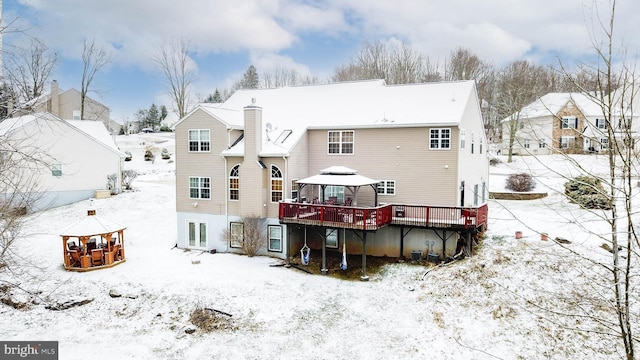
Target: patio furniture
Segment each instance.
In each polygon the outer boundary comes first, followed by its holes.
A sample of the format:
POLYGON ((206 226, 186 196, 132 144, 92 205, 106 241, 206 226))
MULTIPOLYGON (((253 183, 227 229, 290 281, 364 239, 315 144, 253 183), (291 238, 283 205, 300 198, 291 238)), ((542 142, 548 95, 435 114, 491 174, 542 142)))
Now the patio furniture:
POLYGON ((92 266, 98 266, 103 265, 103 251, 100 249, 95 249, 91 250, 91 262, 92 266))

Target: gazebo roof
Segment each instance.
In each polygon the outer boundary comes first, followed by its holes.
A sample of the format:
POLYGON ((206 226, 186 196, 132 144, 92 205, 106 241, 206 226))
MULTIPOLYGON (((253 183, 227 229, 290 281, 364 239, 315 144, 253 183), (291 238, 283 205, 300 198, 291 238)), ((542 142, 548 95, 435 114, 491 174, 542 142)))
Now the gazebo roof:
POLYGON ((126 227, 122 225, 103 218, 96 215, 89 215, 62 230, 59 236, 69 236, 73 237, 88 236, 93 236, 117 232, 126 229, 126 227))
POLYGON ((321 170, 320 174, 296 181, 298 184, 317 185, 332 185, 356 187, 360 186, 377 184, 379 181, 357 174, 357 171, 343 166, 334 166, 321 170))

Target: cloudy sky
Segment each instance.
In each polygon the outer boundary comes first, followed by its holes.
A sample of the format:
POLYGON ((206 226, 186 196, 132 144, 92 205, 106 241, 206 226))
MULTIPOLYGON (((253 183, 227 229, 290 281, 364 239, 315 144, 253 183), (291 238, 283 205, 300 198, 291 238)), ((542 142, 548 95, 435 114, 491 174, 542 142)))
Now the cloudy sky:
MULTIPOLYGON (((557 62, 558 56, 565 62, 588 58, 593 50, 589 29, 593 27, 596 3, 602 10, 609 5, 609 0, 398 0, 241 0, 121 0, 99 1, 77 0, 3 0, 3 25, 9 22, 41 40, 59 55, 60 62, 52 78, 57 79, 62 89, 79 88, 82 68, 81 58, 83 39, 92 39, 111 54, 112 62, 96 77, 94 88, 100 92, 90 95, 112 108, 112 118, 121 122, 152 103, 169 105, 164 94, 162 78, 151 60, 162 40, 183 37, 191 42, 192 57, 199 69, 195 93, 204 97, 218 88, 224 89, 240 78, 251 63, 261 72, 276 68, 294 68, 301 73, 327 78, 336 66, 347 63, 359 50, 364 41, 404 41, 432 60, 442 62, 457 47, 467 48, 482 58, 499 66, 515 59, 529 59, 539 63, 557 62)), ((616 21, 619 38, 633 54, 640 48, 640 0, 618 0, 616 21)), ((10 33, 4 37, 5 50, 9 51, 12 44, 19 44, 25 37, 10 33)))

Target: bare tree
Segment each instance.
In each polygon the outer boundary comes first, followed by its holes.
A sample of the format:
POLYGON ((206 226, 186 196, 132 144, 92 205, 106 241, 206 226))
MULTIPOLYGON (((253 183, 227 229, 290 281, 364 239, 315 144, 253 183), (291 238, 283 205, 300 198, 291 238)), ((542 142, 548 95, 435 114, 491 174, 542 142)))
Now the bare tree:
POLYGON ((153 59, 156 65, 163 74, 167 89, 167 94, 172 98, 174 111, 181 119, 187 114, 191 106, 191 89, 197 77, 197 66, 192 60, 189 55, 190 47, 190 43, 184 39, 176 40, 174 39, 163 42, 160 46, 158 52, 153 59))
POLYGON ((429 80, 439 80, 440 76, 436 66, 433 65, 430 60, 410 47, 404 42, 394 45, 387 45, 381 42, 373 43, 365 42, 357 55, 349 64, 337 67, 332 77, 332 81, 349 81, 375 79, 383 79, 389 84, 398 84, 417 83, 429 80))
POLYGON ((106 50, 100 48, 95 45, 95 39, 90 40, 85 39, 83 45, 82 62, 83 60, 83 70, 81 82, 81 91, 80 89, 81 100, 80 119, 85 119, 85 114, 86 102, 88 94, 92 89, 92 84, 95 77, 105 66, 109 64, 111 60, 109 55, 106 50))
POLYGON ((532 102, 545 91, 541 85, 541 78, 539 75, 545 72, 543 67, 537 66, 523 60, 519 60, 511 63, 501 70, 497 84, 497 96, 495 104, 499 118, 509 118, 503 126, 507 126, 508 136, 508 162, 512 162, 512 153, 514 144, 517 138, 517 133, 521 125, 520 118, 520 112, 526 105, 532 102))
POLYGON ((618 329, 617 334, 624 344, 626 359, 630 360, 635 359, 635 345, 639 340, 635 335, 634 324, 637 324, 637 316, 632 316, 631 309, 637 307, 637 299, 631 295, 636 291, 633 278, 637 276, 638 255, 637 250, 640 243, 635 224, 635 212, 632 205, 635 187, 633 177, 639 171, 636 167, 638 156, 636 145, 635 129, 633 125, 634 109, 635 102, 639 95, 635 70, 635 65, 629 66, 622 50, 622 54, 616 53, 614 32, 616 1, 612 0, 610 4, 610 17, 603 20, 596 16, 596 31, 602 34, 604 41, 596 40, 595 33, 593 43, 598 59, 597 66, 592 67, 592 75, 585 78, 595 78, 597 87, 595 93, 589 89, 591 83, 579 83, 586 77, 579 77, 574 80, 577 87, 601 108, 606 125, 603 134, 611 148, 608 152, 609 175, 605 182, 613 206, 605 215, 610 230, 609 241, 612 249, 610 263, 600 264, 608 271, 614 296, 611 302, 616 315, 618 329), (620 64, 620 70, 617 76, 613 69, 620 64))
POLYGON ((482 60, 468 49, 458 48, 452 52, 445 67, 445 81, 468 80, 475 80, 477 88, 478 95, 481 101, 483 116, 485 124, 485 129, 490 130, 496 128, 497 114, 494 105, 496 92, 495 89, 497 77, 494 66, 482 60))
POLYGON ((6 58, 6 78, 12 85, 18 101, 25 103, 40 96, 44 93, 46 84, 58 60, 56 53, 51 53, 48 47, 43 43, 36 39, 32 39, 29 47, 23 48, 15 48, 13 52, 10 52, 6 58))

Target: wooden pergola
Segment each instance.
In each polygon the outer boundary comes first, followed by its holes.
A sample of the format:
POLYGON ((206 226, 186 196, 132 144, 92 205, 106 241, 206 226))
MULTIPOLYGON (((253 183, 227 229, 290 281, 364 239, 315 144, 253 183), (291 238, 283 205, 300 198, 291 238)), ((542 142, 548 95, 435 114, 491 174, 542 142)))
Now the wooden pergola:
POLYGON ((95 215, 95 210, 88 210, 87 216, 76 223, 64 229, 60 235, 62 239, 64 266, 66 270, 83 272, 113 267, 126 261, 124 247, 124 234, 125 226, 110 221, 95 215))

